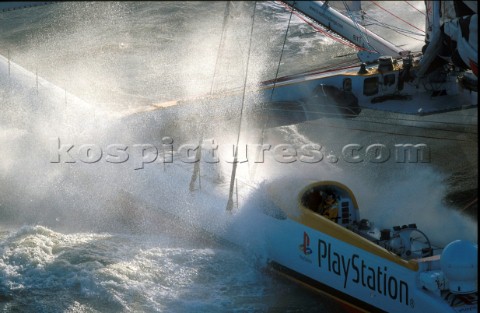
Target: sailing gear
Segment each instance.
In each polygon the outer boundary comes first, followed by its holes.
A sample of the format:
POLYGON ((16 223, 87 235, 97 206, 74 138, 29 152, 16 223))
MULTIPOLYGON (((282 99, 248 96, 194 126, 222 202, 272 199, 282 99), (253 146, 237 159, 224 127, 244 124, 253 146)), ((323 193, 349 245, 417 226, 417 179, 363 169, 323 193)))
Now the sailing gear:
POLYGON ((478 33, 478 14, 473 14, 475 15, 466 16, 455 19, 445 23, 442 27, 443 32, 453 41, 457 43, 452 54, 452 61, 457 61, 457 66, 464 68, 470 68, 478 78, 478 41, 477 37, 478 33))

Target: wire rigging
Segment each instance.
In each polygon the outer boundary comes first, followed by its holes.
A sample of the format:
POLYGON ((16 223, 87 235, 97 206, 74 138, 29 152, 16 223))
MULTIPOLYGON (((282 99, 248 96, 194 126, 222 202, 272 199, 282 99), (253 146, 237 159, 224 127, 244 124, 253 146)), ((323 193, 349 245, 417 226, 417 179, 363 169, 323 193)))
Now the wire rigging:
POLYGON ((287 26, 287 28, 285 34, 284 39, 280 56, 278 63, 276 72, 275 77, 274 85, 270 96, 270 101, 272 101, 273 95, 275 89, 276 81, 278 77, 279 70, 281 63, 283 55, 286 42, 289 29, 291 20, 293 13, 293 11, 291 11, 287 26))
POLYGON ((226 6, 224 12, 224 17, 222 27, 222 32, 219 45, 214 68, 214 72, 211 85, 210 94, 214 93, 213 92, 215 77, 217 70, 220 55, 223 49, 225 37, 227 23, 230 12, 230 1, 227 1, 226 6))
POLYGON ((408 1, 404 0, 404 2, 406 2, 409 6, 413 8, 420 13, 425 16, 426 16, 426 14, 420 10, 410 3, 408 1))
POLYGON ((355 17, 352 13, 346 1, 343 1, 343 3, 348 13, 350 18, 353 22, 358 31, 362 37, 362 38, 367 45, 371 50, 375 50, 371 45, 365 32, 361 30, 361 29, 357 22, 355 17))
POLYGON ((332 34, 326 30, 324 30, 323 26, 321 26, 310 21, 305 17, 287 5, 281 2, 280 1, 281 6, 282 4, 286 9, 290 11, 307 24, 312 27, 315 31, 320 33, 333 40, 356 50, 363 50, 371 52, 375 52, 367 49, 354 44, 340 37, 336 36, 332 34))
POLYGON ((240 138, 244 107, 245 105, 245 100, 246 88, 248 76, 251 50, 253 34, 257 1, 255 1, 253 6, 254 6, 251 25, 250 34, 249 44, 248 48, 247 57, 246 68, 244 82, 243 87, 244 85, 241 104, 240 118, 239 124, 233 162, 232 172, 230 184, 229 197, 226 208, 230 212, 233 208, 233 192, 235 184, 236 176, 236 172, 238 160, 238 149, 240 138))
MULTIPOLYGON (((211 84, 210 95, 214 94, 213 93, 215 78, 217 71, 219 59, 223 49, 227 24, 230 13, 230 1, 227 1, 224 12, 224 17, 222 25, 222 31, 216 57, 213 75, 211 84)), ((198 178, 199 188, 201 187, 200 162, 195 162, 193 171, 190 182, 189 188, 190 192, 195 190, 195 183, 198 178)), ((196 159, 200 160, 202 152, 201 146, 203 141, 204 133, 203 134, 203 127, 200 133, 199 144, 196 153, 196 159)))
POLYGON ((412 27, 418 30, 423 33, 425 33, 424 30, 423 30, 419 28, 407 21, 396 15, 383 7, 375 1, 370 1, 378 7, 386 12, 391 15, 407 24, 412 27))
MULTIPOLYGON (((406 29, 399 27, 380 21, 379 20, 367 15, 365 18, 366 21, 374 25, 380 26, 397 32, 403 35, 407 34, 412 35, 419 36, 423 38, 425 35, 424 33, 420 33, 406 29)), ((416 39, 418 38, 414 38, 409 36, 411 38, 416 39)))

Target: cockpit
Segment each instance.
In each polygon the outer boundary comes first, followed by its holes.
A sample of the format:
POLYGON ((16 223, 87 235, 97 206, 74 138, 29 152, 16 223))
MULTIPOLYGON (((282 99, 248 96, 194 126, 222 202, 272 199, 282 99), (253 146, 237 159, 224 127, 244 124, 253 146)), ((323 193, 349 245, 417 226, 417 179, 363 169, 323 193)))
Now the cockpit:
POLYGON ((357 215, 351 199, 345 191, 336 189, 328 186, 313 186, 304 193, 301 199, 302 205, 306 208, 345 227, 355 221, 357 215))
POLYGON ((301 203, 304 208, 312 211, 319 215, 332 221, 369 240, 407 260, 427 257, 433 255, 433 249, 427 236, 417 228, 415 224, 396 226, 391 229, 379 229, 369 219, 360 219, 356 202, 353 196, 348 189, 344 189, 339 186, 318 184, 320 185, 312 185, 305 191, 301 198, 301 203))

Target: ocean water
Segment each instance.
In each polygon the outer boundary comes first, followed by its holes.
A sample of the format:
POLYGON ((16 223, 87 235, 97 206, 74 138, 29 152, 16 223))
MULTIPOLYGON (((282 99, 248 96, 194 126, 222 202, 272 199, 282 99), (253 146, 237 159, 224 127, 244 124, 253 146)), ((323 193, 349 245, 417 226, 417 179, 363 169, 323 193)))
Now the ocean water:
POLYGON ((1 309, 5 312, 261 312, 265 311, 274 312, 297 311, 314 312, 327 309, 328 301, 322 301, 273 276, 235 248, 212 240, 174 234, 136 235, 121 233, 60 233, 41 226, 25 226, 8 233, 3 232, 1 239, 2 259, 0 266, 2 272, 1 299, 1 309))
MULTIPOLYGON (((225 95, 228 90, 243 88, 248 59, 248 84, 279 76, 327 66, 333 67, 357 62, 354 50, 315 31, 293 15, 283 53, 282 47, 290 13, 276 2, 257 2, 250 46, 253 2, 232 2, 225 19, 226 2, 160 2, 156 3, 114 2, 102 3, 69 2, 0 13, 0 54, 33 73, 26 87, 10 81, 7 74, 0 77, 0 157, 0 311, 5 312, 341 312, 342 308, 331 300, 282 278, 267 267, 261 231, 267 226, 255 213, 276 206, 268 197, 273 194, 295 197, 284 191, 299 188, 288 184, 295 177, 341 180, 353 189, 363 215, 383 225, 417 223, 438 246, 460 237, 477 242, 477 223, 461 211, 478 189, 477 110, 465 110, 427 117, 397 116, 365 111, 355 121, 328 117, 311 122, 263 129, 263 119, 255 118, 261 105, 251 97, 242 105, 241 97, 225 95), (242 163, 237 170, 238 179, 233 215, 225 219, 216 215, 226 207, 232 167, 228 162, 192 164, 180 161, 179 145, 212 139, 221 144, 235 142, 240 132, 240 142, 290 143, 296 147, 305 143, 321 143, 326 154, 354 141, 362 144, 427 143, 432 148, 432 162, 427 164, 366 163, 354 164, 322 162, 317 165, 275 163, 268 154, 263 164, 242 163), (58 140, 63 144, 100 146, 104 153, 110 144, 128 145, 132 152, 129 161, 118 165, 104 161, 86 163, 74 155, 75 162, 51 162, 58 148, 58 140), (165 163, 166 154, 140 168, 141 152, 132 145, 153 145, 160 151, 165 148, 164 136, 173 138, 174 163, 165 163), (181 98, 180 106, 152 111, 152 106, 181 98), (206 100, 194 97, 213 92, 224 96, 206 100), (171 213, 177 211, 192 218, 177 219, 171 213), (243 105, 246 118, 239 119, 243 105), (221 238, 234 238, 234 244, 221 238), (458 193, 446 198, 453 189, 458 193), (48 87, 47 81, 58 87, 48 87)), ((414 51, 421 50, 422 42, 373 25, 372 29, 414 51)), ((363 7, 372 18, 388 20, 397 27, 407 27, 368 2, 363 7)), ((404 9, 399 15, 423 29, 423 15, 403 2, 404 9)), ((392 11, 396 3, 378 2, 392 11)), ((422 11, 423 2, 408 1, 422 11)))

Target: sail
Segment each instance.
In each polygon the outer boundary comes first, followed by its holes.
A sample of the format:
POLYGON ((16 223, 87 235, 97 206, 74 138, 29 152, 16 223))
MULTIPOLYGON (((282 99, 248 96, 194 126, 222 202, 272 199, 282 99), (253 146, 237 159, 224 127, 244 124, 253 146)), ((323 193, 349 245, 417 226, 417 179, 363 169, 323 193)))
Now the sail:
POLYGON ((470 1, 442 1, 443 8, 441 14, 441 30, 444 37, 444 44, 450 53, 451 62, 457 66, 464 69, 471 69, 478 77, 478 23, 477 4, 470 1))
POLYGON ((450 38, 449 47, 453 50, 451 58, 452 62, 459 67, 465 69, 470 68, 478 78, 478 15, 474 13, 474 15, 457 18, 444 24, 443 27, 444 34, 450 38))
POLYGON ((466 70, 471 69, 477 77, 478 75, 478 28, 477 5, 469 1, 426 1, 427 15, 427 29, 426 45, 424 48, 424 57, 422 61, 422 69, 419 73, 420 77, 449 62, 462 69, 466 70))

